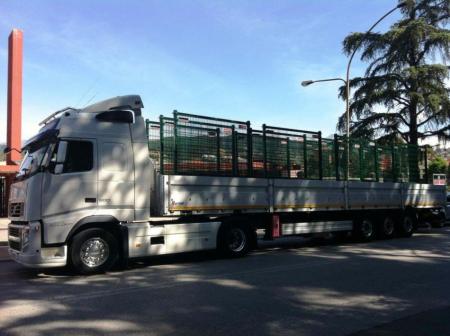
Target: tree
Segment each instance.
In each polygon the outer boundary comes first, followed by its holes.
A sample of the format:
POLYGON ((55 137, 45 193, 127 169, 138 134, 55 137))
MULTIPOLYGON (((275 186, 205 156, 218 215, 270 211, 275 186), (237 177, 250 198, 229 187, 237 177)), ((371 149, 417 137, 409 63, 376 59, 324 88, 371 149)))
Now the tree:
POLYGON ((437 156, 430 162, 429 167, 429 175, 432 176, 432 174, 447 174, 447 163, 445 159, 441 156, 437 156))
MULTIPOLYGON (((446 140, 450 139, 450 91, 445 82, 449 77, 449 68, 445 64, 450 60, 450 31, 448 25, 450 18, 450 0, 406 0, 406 6, 402 8, 402 18, 390 27, 386 33, 353 33, 346 37, 343 44, 345 54, 351 54, 361 41, 361 60, 369 63, 364 77, 353 78, 349 83, 354 92, 350 106, 351 132, 353 136, 364 136, 372 138, 403 138, 406 143, 417 145, 422 140, 431 136, 435 136, 446 140), (385 112, 376 112, 382 108, 385 112)), ((338 121, 338 129, 344 131, 346 122, 345 114, 338 121)), ((341 88, 340 96, 345 98, 345 88, 341 88)))

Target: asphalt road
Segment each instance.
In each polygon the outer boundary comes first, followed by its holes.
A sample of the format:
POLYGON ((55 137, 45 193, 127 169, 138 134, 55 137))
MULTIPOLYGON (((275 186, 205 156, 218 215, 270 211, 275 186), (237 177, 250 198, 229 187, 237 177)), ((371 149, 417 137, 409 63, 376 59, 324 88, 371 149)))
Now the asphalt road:
POLYGON ((5 335, 243 335, 359 335, 407 336, 422 335, 450 335, 450 227, 422 232, 409 239, 399 239, 361 244, 340 243, 320 245, 304 240, 281 242, 279 247, 269 243, 245 258, 233 260, 216 259, 211 253, 192 254, 174 257, 154 258, 132 263, 128 270, 90 277, 73 276, 65 270, 40 272, 28 270, 12 262, 0 262, 0 334, 5 335))

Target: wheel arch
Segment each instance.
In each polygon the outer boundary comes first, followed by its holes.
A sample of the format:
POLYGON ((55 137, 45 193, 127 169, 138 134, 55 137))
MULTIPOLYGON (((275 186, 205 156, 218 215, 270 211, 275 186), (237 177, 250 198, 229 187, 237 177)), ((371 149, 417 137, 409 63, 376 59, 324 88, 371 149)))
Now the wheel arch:
POLYGON ((118 243, 120 255, 124 261, 128 258, 128 230, 126 226, 122 225, 118 219, 111 215, 94 215, 92 216, 88 216, 81 219, 77 222, 69 232, 65 242, 68 245, 70 245, 72 241, 74 236, 80 232, 92 228, 97 228, 102 229, 111 233, 116 238, 118 243))

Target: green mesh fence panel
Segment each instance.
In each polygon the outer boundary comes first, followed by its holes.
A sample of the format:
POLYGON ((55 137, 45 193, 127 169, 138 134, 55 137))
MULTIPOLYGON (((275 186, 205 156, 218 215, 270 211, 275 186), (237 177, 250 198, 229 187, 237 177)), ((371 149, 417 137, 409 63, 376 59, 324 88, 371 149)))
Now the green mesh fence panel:
POLYGON ((407 144, 409 145, 403 145, 406 147, 407 157, 406 162, 407 160, 408 172, 407 181, 413 182, 417 182, 418 183, 422 181, 420 177, 420 151, 418 147, 418 146, 407 144))
POLYGON ((418 182, 424 183, 428 183, 427 176, 427 168, 428 170, 427 163, 427 152, 425 148, 420 146, 418 154, 418 174, 419 174, 418 178, 418 182))
POLYGON ((409 162, 408 154, 408 150, 407 146, 401 145, 398 145, 394 146, 394 168, 395 180, 401 182, 407 182, 409 178, 409 167, 408 160, 409 162))
POLYGON ((313 132, 263 125, 263 131, 250 129, 250 123, 188 114, 174 111, 174 118, 161 117, 159 122, 147 121, 148 147, 150 157, 163 174, 178 174, 222 176, 240 176, 306 179, 346 180, 347 150, 349 148, 349 179, 367 181, 396 181, 427 182, 427 171, 426 150, 413 145, 399 144, 392 146, 381 145, 362 139, 351 138, 348 144, 345 137, 337 136, 333 139, 322 138, 320 132, 313 132))
POLYGON ((337 152, 337 158, 336 162, 338 165, 338 174, 339 180, 345 180, 346 178, 347 162, 346 156, 347 158, 346 152, 347 154, 347 142, 344 137, 341 137, 337 136, 336 139, 338 145, 337 152))
POLYGON ((216 175, 219 171, 218 158, 218 143, 219 133, 218 129, 211 129, 199 127, 187 126, 178 124, 176 128, 176 144, 177 148, 176 153, 177 158, 175 163, 175 171, 179 174, 202 174, 200 175, 212 173, 216 175))
POLYGON ((360 140, 359 143, 360 146, 359 151, 360 179, 364 181, 377 181, 376 153, 376 149, 375 144, 376 143, 364 140, 360 140))
POLYGON ((272 135, 266 135, 265 142, 266 140, 266 165, 267 177, 288 177, 288 161, 287 157, 288 153, 288 139, 283 137, 279 137, 271 134, 272 135))
POLYGON ((263 125, 263 131, 265 135, 266 153, 266 173, 268 177, 301 178, 317 179, 321 177, 320 170, 321 165, 319 149, 320 133, 269 126, 263 125))
POLYGON ((213 128, 217 129, 217 150, 216 157, 218 165, 218 169, 210 170, 211 174, 227 176, 249 176, 251 164, 250 160, 249 145, 251 142, 250 127, 250 123, 246 122, 217 118, 208 117, 175 111, 173 116, 177 121, 177 125, 183 125, 187 127, 193 126, 208 129, 213 128))
POLYGON ((175 142, 174 123, 173 119, 169 118, 164 118, 164 117, 160 119, 161 135, 161 146, 162 158, 160 159, 161 165, 160 169, 163 174, 175 174, 174 167, 174 156, 175 142))
POLYGON ((328 139, 322 138, 322 163, 323 179, 334 180, 336 179, 336 156, 335 139, 328 139))
POLYGON ((314 137, 310 137, 312 138, 306 141, 307 164, 306 166, 307 170, 306 173, 306 178, 311 179, 319 179, 320 177, 319 167, 320 169, 319 160, 319 144, 318 139, 314 139, 314 137))
POLYGON ((360 178, 360 146, 359 141, 354 139, 350 139, 350 143, 349 147, 350 151, 349 160, 349 180, 359 180, 360 178))
POLYGON ((289 143, 289 151, 290 173, 289 177, 294 178, 300 178, 305 179, 305 166, 304 164, 305 160, 304 143, 304 136, 298 137, 291 137, 289 143))
POLYGON ((263 132, 261 131, 253 130, 252 133, 252 171, 254 177, 265 177, 265 168, 264 164, 265 162, 264 151, 263 132))
POLYGON ((251 176, 251 169, 250 171, 251 163, 251 158, 248 156, 250 155, 249 148, 250 143, 249 140, 252 135, 235 131, 236 146, 237 164, 237 176, 251 176))
POLYGON ((148 146, 149 151, 149 155, 157 169, 160 169, 160 156, 161 146, 160 135, 161 131, 160 127, 160 123, 156 122, 148 121, 147 119, 146 125, 147 123, 148 146))
POLYGON ((380 182, 390 182, 394 181, 393 160, 393 155, 392 146, 377 146, 377 153, 378 173, 380 182))

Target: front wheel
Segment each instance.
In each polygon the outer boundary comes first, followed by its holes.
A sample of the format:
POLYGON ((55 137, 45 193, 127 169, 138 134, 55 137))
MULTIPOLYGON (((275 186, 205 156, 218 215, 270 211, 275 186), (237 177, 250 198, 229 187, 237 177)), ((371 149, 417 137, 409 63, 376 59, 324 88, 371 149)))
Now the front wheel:
POLYGON ((80 232, 75 235, 70 246, 70 261, 71 265, 78 273, 85 274, 89 274, 102 273, 107 271, 114 265, 118 258, 118 246, 117 241, 111 233, 102 229, 97 228, 93 228, 80 232))
POLYGON ((249 251, 251 247, 251 236, 246 228, 240 225, 229 225, 223 224, 226 225, 222 228, 218 238, 218 246, 221 253, 228 257, 240 257, 246 255, 249 251))

